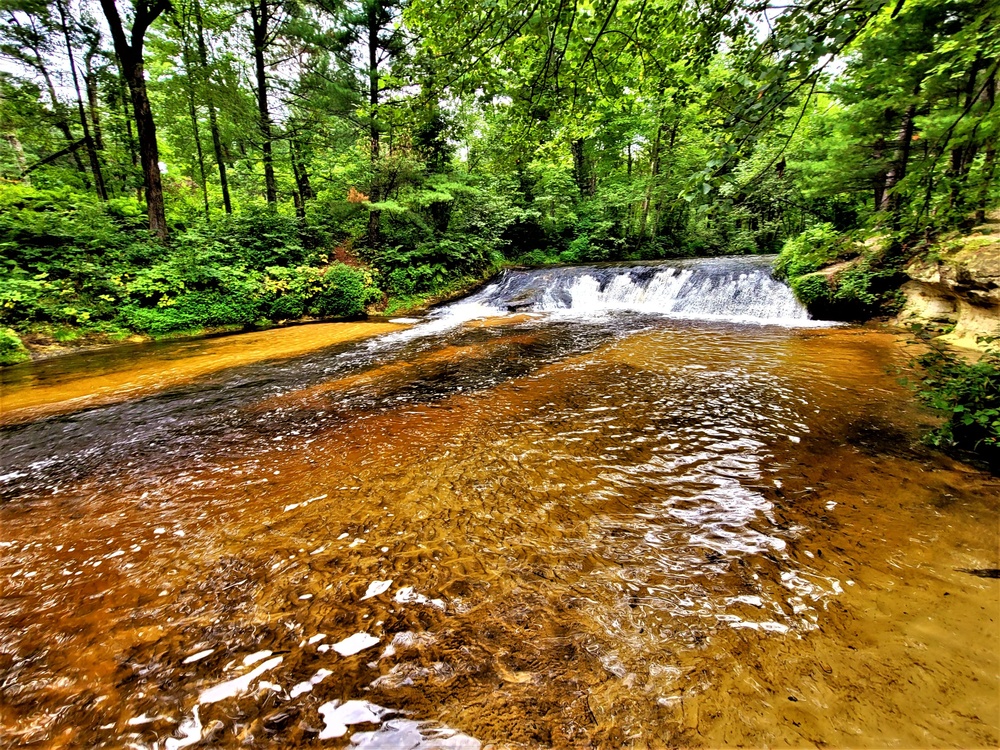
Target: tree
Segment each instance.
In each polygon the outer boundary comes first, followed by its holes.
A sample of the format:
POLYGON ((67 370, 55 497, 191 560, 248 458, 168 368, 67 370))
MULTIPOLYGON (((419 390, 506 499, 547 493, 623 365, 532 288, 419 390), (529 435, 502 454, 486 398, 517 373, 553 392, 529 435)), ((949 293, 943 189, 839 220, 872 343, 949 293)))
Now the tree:
POLYGON ((64 0, 54 0, 59 14, 60 26, 65 42, 68 61, 75 90, 78 113, 98 197, 102 200, 107 200, 108 196, 100 163, 96 141, 91 135, 89 119, 84 107, 75 58, 75 53, 71 38, 70 27, 64 0))
POLYGON ((101 5, 109 26, 123 77, 129 89, 137 132, 139 155, 143 174, 149 229, 159 239, 165 241, 167 237, 167 226, 155 123, 146 87, 143 51, 145 36, 150 26, 168 7, 170 0, 138 0, 133 8, 131 27, 127 34, 114 0, 101 0, 101 5))

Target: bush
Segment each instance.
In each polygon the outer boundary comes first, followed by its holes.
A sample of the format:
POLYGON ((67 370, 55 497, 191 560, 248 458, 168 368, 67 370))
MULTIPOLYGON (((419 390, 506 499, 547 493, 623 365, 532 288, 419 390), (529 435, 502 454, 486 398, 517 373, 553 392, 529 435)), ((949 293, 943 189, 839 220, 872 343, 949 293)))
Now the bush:
POLYGON ((301 238, 303 228, 299 219, 281 214, 269 208, 257 208, 235 215, 229 216, 206 227, 201 231, 227 250, 230 260, 258 270, 271 266, 283 266, 290 267, 302 264, 307 256, 301 238))
POLYGON ((539 249, 535 249, 529 252, 524 253, 516 257, 515 261, 517 264, 531 266, 540 266, 551 265, 563 262, 562 258, 566 251, 562 253, 558 253, 552 250, 539 249))
POLYGON ((295 268, 269 267, 261 288, 262 313, 272 320, 283 320, 309 315, 317 317, 353 317, 363 314, 366 307, 380 298, 381 294, 370 271, 353 268, 341 263, 335 263, 325 268, 302 266, 295 268))
POLYGON ((845 320, 861 320, 897 311, 899 306, 898 288, 902 282, 901 257, 892 251, 892 245, 861 248, 837 233, 832 224, 820 224, 785 242, 775 266, 775 276, 787 279, 797 298, 815 315, 822 318, 845 320), (836 273, 818 273, 824 266, 849 259, 836 273))
POLYGON ((10 365, 30 359, 28 351, 19 337, 14 331, 8 328, 0 328, 0 366, 5 365, 10 365))
POLYGON ((972 451, 987 461, 995 471, 1000 467, 1000 351, 995 347, 988 349, 975 363, 969 363, 956 354, 933 344, 930 351, 916 358, 915 363, 924 371, 917 387, 918 396, 926 404, 945 413, 946 421, 927 436, 927 441, 936 446, 961 448, 972 451))
POLYGON ((377 301, 381 296, 370 273, 365 271, 353 268, 341 263, 334 263, 322 274, 320 288, 308 307, 309 313, 316 316, 353 317, 363 314, 367 305, 377 301))
POLYGON ((844 249, 844 237, 829 223, 823 223, 807 229, 797 236, 786 241, 783 246, 774 267, 777 277, 790 279, 817 271, 825 265, 836 259, 844 249))
POLYGON ((830 303, 832 295, 832 291, 829 280, 826 276, 820 273, 812 273, 791 278, 790 285, 797 299, 810 310, 817 310, 830 303))

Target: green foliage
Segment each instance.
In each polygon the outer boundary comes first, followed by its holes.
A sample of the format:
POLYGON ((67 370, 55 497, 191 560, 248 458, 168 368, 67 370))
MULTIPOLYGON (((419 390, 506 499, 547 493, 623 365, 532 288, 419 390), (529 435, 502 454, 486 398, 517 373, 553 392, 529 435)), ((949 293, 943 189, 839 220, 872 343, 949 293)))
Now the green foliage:
POLYGON ((790 285, 796 297, 810 310, 818 310, 829 304, 834 295, 829 280, 824 274, 814 272, 794 277, 790 280, 790 285))
POLYGON ((313 297, 306 302, 306 310, 310 315, 336 317, 355 317, 363 314, 367 306, 380 298, 381 294, 373 282, 373 275, 369 272, 360 270, 338 263, 326 268, 320 278, 319 288, 313 297))
POLYGON ((957 354, 940 346, 932 345, 930 351, 916 358, 915 364, 921 368, 922 374, 916 386, 918 395, 924 403, 944 413, 946 421, 926 437, 931 444, 944 447, 957 447, 975 452, 996 467, 1000 469, 1000 351, 994 346, 981 355, 977 361, 971 363, 957 354))
POLYGON ((807 229, 795 237, 789 239, 784 243, 774 268, 775 274, 782 278, 793 279, 816 271, 838 258, 844 251, 844 237, 829 223, 822 223, 807 229))
POLYGON ((827 223, 817 225, 786 241, 775 265, 775 274, 787 279, 797 298, 815 315, 822 318, 845 320, 859 320, 897 311, 899 304, 898 288, 903 278, 901 270, 902 258, 893 251, 893 245, 884 241, 866 246, 857 246, 827 223), (839 262, 836 268, 830 266, 839 262))
POLYGON ((29 353, 18 335, 14 331, 9 328, 0 328, 0 365, 9 365, 30 359, 29 353))
POLYGON ((76 0, 67 0, 76 55, 87 70, 85 108, 100 148, 88 154, 73 94, 44 82, 66 79, 62 34, 46 1, 17 6, 23 23, 0 25, 0 48, 11 64, 0 78, 0 323, 20 330, 131 330, 157 332, 305 316, 356 315, 380 296, 416 298, 436 294, 512 261, 535 265, 780 251, 777 269, 807 304, 830 317, 863 317, 891 309, 900 261, 880 250, 863 250, 842 237, 889 233, 904 243, 997 205, 995 71, 1000 49, 995 4, 964 0, 813 4, 793 3, 773 19, 773 33, 761 35, 760 9, 743 3, 707 7, 622 0, 609 9, 542 0, 539 4, 378 0, 369 5, 283 4, 264 33, 264 81, 257 81, 246 7, 178 4, 148 29, 143 58, 162 162, 169 241, 160 244, 149 237, 133 112, 108 40, 82 20, 76 0), (257 96, 282 117, 262 128, 257 96), (836 274, 811 275, 835 261, 846 261, 836 274), (374 61, 355 53, 370 42, 378 49, 374 61), (358 272, 329 264, 337 259, 369 268, 358 272), (97 197, 98 172, 102 170, 108 201, 97 197), (835 77, 827 70, 831 58, 843 61, 835 77))
POLYGON ((325 232, 310 232, 299 219, 261 209, 210 224, 194 219, 175 233, 169 248, 152 241, 142 229, 133 201, 119 200, 102 203, 69 191, 37 190, 24 186, 0 186, 0 247, 4 252, 4 265, 0 267, 0 323, 22 330, 40 330, 62 340, 74 329, 107 333, 122 329, 156 336, 209 327, 243 327, 265 319, 279 320, 302 317, 355 317, 382 296, 372 272, 336 263, 326 266, 322 249, 306 250, 301 236, 322 237, 325 232))

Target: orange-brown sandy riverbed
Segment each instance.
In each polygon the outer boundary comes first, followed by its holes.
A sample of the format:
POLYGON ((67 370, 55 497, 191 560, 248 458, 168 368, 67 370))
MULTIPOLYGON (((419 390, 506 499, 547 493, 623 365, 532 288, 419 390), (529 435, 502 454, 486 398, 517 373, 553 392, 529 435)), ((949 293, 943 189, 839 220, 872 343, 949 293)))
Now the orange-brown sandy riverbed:
POLYGON ((68 373, 22 384, 9 396, 25 416, 3 429, 4 499, 0 506, 0 744, 30 747, 380 747, 776 747, 995 747, 1000 740, 1000 581, 986 576, 998 567, 999 480, 920 446, 919 430, 928 421, 889 370, 906 360, 892 336, 851 328, 807 330, 659 320, 571 322, 514 317, 497 325, 458 327, 429 338, 398 334, 315 350, 313 338, 277 351, 257 338, 231 337, 213 348, 117 363, 109 375, 68 373), (119 384, 149 377, 155 385, 123 394, 119 384))

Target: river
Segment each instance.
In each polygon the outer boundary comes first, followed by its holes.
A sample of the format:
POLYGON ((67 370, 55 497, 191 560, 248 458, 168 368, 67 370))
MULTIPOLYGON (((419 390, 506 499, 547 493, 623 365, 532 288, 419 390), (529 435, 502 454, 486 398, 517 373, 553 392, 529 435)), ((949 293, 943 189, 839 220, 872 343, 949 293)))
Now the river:
POLYGON ((764 258, 507 272, 478 293, 416 320, 305 326, 207 340, 137 345, 6 368, 0 418, 0 745, 31 747, 240 747, 465 748, 746 746, 985 747, 1000 743, 1000 589, 999 479, 920 445, 919 433, 934 421, 896 380, 910 355, 898 334, 810 320, 764 258))

